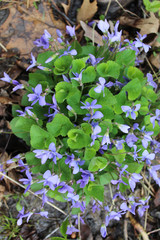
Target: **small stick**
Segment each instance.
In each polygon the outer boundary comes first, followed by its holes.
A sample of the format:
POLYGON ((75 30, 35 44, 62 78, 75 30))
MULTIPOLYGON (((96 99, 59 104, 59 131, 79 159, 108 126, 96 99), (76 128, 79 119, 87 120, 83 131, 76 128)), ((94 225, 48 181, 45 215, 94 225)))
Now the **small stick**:
POLYGON ((0 41, 0 45, 4 50, 5 51, 7 52, 8 51, 2 43, 0 41))
POLYGON ((160 231, 160 227, 159 229, 156 229, 152 231, 147 233, 149 235, 156 232, 160 231))

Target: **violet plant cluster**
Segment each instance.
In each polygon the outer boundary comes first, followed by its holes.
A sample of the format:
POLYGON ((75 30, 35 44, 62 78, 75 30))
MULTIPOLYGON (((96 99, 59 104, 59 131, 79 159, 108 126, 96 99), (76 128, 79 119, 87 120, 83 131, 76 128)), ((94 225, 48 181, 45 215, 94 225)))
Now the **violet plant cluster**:
POLYGON ((33 209, 26 211, 22 208, 19 213, 17 224, 21 225, 24 218, 30 219, 34 213, 48 218, 45 208, 46 202, 57 200, 63 202, 69 202, 70 210, 65 232, 63 231, 64 240, 74 232, 80 232, 77 226, 79 218, 83 224, 83 216, 89 203, 92 204, 93 212, 102 210, 106 213, 100 231, 103 238, 107 237, 107 227, 112 219, 119 221, 127 211, 135 215, 137 211, 141 218, 148 207, 149 195, 141 199, 134 195, 137 184, 141 184, 143 168, 147 169, 150 177, 154 179, 155 183, 160 186, 160 179, 157 174, 160 166, 152 164, 156 154, 160 152, 160 143, 155 139, 160 131, 160 115, 158 86, 150 72, 145 76, 136 66, 138 59, 138 55, 143 49, 146 53, 151 47, 143 43, 144 36, 139 35, 132 43, 127 39, 122 45, 121 40, 122 31, 118 31, 119 22, 115 23, 114 31, 110 33, 108 21, 99 20, 97 26, 103 34, 103 46, 95 46, 90 42, 85 46, 81 46, 76 39, 75 27, 67 26, 66 31, 72 40, 70 45, 65 39, 61 32, 57 29, 58 41, 64 48, 52 52, 52 36, 45 30, 43 36, 35 41, 35 45, 44 49, 44 53, 40 53, 36 59, 31 53, 31 65, 26 69, 28 70, 34 67, 38 68, 35 73, 29 73, 29 83, 25 85, 11 79, 5 72, 1 79, 14 85, 13 91, 24 88, 27 92, 23 97, 20 111, 19 106, 13 106, 13 119, 10 124, 14 134, 24 140, 30 147, 30 152, 18 155, 7 162, 9 163, 17 161, 26 176, 20 180, 26 187, 25 193, 30 189, 42 198, 42 209, 41 213, 35 213, 33 209), (116 187, 117 191, 108 204, 105 198, 105 189, 108 184, 116 187), (116 198, 120 198, 121 204, 112 204, 116 198))

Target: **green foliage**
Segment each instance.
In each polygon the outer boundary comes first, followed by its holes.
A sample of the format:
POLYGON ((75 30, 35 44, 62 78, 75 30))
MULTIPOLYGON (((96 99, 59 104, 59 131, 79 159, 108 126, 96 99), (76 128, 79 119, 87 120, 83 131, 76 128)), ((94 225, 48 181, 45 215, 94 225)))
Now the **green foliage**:
POLYGON ((108 162, 106 158, 100 157, 94 157, 91 161, 89 165, 89 171, 94 172, 102 169, 106 167, 108 162))
POLYGON ((152 1, 152 2, 148 0, 143 0, 143 2, 147 11, 152 12, 157 12, 157 10, 160 17, 160 2, 156 0, 152 1))
POLYGON ((134 66, 136 57, 135 52, 135 51, 130 49, 126 49, 126 50, 119 52, 116 54, 116 60, 115 60, 119 65, 130 66, 134 66))
POLYGON ((69 138, 67 142, 69 147, 72 149, 81 149, 87 146, 91 141, 90 136, 84 133, 84 131, 80 129, 72 129, 68 132, 68 136, 69 138))
POLYGON ((120 65, 117 63, 113 61, 107 61, 107 63, 102 63, 97 66, 97 70, 98 74, 102 77, 111 77, 117 79, 119 77, 120 71, 120 65))
POLYGON ((55 68, 54 69, 54 74, 57 75, 61 75, 67 73, 71 65, 72 61, 72 57, 70 56, 62 56, 62 57, 57 59, 54 63, 55 68))

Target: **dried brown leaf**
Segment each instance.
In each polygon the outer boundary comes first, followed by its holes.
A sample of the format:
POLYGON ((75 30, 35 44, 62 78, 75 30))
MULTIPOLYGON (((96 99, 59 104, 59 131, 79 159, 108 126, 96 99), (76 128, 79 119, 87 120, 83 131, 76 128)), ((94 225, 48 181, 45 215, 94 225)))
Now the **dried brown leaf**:
POLYGON ((156 207, 160 206, 160 187, 159 189, 156 193, 155 196, 154 203, 156 207))
POLYGON ((3 104, 7 105, 8 104, 13 104, 11 103, 16 102, 10 98, 2 96, 0 96, 0 103, 3 104))
POLYGON ((90 4, 90 0, 84 0, 82 5, 81 6, 81 7, 78 12, 77 17, 77 22, 84 21, 85 21, 92 18, 95 14, 97 11, 97 0, 95 0, 91 3, 90 4))
POLYGON ((87 24, 82 21, 80 21, 81 26, 85 32, 84 36, 88 37, 90 39, 94 42, 100 45, 103 45, 102 36, 96 31, 92 28, 87 25, 87 24))
POLYGON ((149 59, 152 65, 156 67, 158 69, 160 69, 160 53, 157 53, 155 57, 153 54, 152 54, 149 59))
POLYGON ((71 0, 69 0, 68 3, 68 5, 63 3, 60 4, 63 6, 63 7, 65 14, 68 15, 69 7, 70 9, 71 0))

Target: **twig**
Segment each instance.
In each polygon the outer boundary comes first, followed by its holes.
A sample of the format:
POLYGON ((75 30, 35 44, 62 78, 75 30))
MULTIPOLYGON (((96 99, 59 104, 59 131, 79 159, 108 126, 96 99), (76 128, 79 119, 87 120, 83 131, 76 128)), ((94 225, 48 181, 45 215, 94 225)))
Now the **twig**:
MULTIPOLYGON (((23 185, 13 179, 1 172, 0 171, 0 175, 4 176, 6 178, 12 182, 16 184, 21 187, 21 188, 26 189, 23 185)), ((53 204, 47 201, 46 203, 51 206, 65 215, 67 215, 65 212, 53 204)), ((28 192, 35 196, 41 200, 43 199, 41 197, 37 195, 33 192, 30 190, 28 190, 28 192)))
POLYGON ((149 240, 148 234, 146 233, 144 229, 134 218, 130 212, 128 212, 128 216, 131 222, 131 223, 135 229, 139 232, 143 239, 144 240, 149 240))
POLYGON ((130 14, 135 16, 139 18, 140 18, 138 15, 128 10, 124 9, 124 8, 118 0, 115 0, 119 6, 123 9, 124 12, 130 13, 130 14))
MULTIPOLYGON (((148 208, 147 208, 145 213, 145 217, 144 228, 146 231, 147 223, 147 218, 148 212, 148 208)), ((149 198, 150 188, 151 184, 150 184, 148 190, 148 196, 149 198)), ((151 182, 151 176, 149 176, 149 183, 152 183, 151 182)), ((147 200, 147 204, 148 206, 148 202, 147 200)))
POLYGON ((143 173, 142 171, 142 175, 145 181, 148 185, 149 187, 150 185, 150 189, 151 189, 153 193, 155 193, 154 189, 149 182, 143 173))
POLYGON ((0 43, 0 45, 4 50, 5 51, 7 52, 8 51, 2 43, 0 43))
POLYGON ((106 17, 107 14, 110 7, 111 3, 112 0, 109 0, 109 2, 106 9, 104 16, 106 17))
POLYGON ((158 81, 158 77, 152 66, 147 57, 146 56, 146 60, 148 64, 155 76, 158 81))
POLYGON ((128 224, 129 212, 128 210, 125 216, 124 225, 124 240, 128 240, 128 233, 127 228, 128 224))
POLYGON ((78 224, 79 236, 79 240, 81 240, 81 234, 80 221, 80 213, 78 213, 78 224))
POLYGON ((156 232, 160 231, 160 227, 159 229, 156 229, 152 231, 147 233, 149 235, 156 232))

